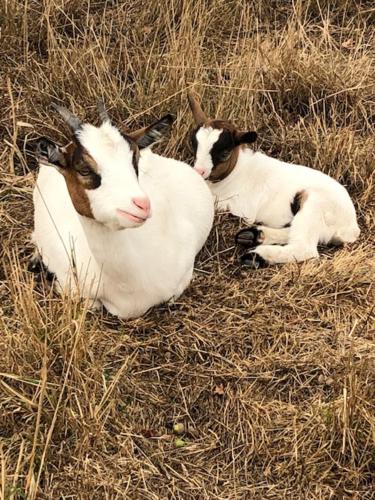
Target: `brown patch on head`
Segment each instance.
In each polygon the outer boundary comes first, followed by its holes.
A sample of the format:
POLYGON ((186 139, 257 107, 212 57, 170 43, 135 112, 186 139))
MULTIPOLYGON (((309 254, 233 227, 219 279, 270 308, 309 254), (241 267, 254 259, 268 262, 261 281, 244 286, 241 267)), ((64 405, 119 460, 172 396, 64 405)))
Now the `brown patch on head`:
POLYGON ((219 129, 226 130, 233 133, 237 132, 237 130, 235 126, 230 122, 226 120, 222 119, 210 119, 205 122, 203 126, 204 128, 208 128, 210 127, 215 129, 219 129))
POLYGON ((88 152, 87 152, 74 137, 72 142, 62 150, 64 154, 65 164, 64 168, 60 169, 65 179, 72 202, 76 210, 79 214, 90 218, 94 218, 86 191, 87 190, 95 189, 99 187, 101 183, 101 178, 98 172, 98 165, 88 152))
POLYGON ((223 180, 230 175, 230 174, 234 169, 237 162, 239 153, 241 146, 236 146, 231 152, 227 160, 219 163, 213 168, 209 177, 208 180, 214 183, 218 182, 223 180))
POLYGON ((293 199, 290 206, 291 206, 291 210, 294 217, 299 211, 300 211, 306 201, 308 197, 308 195, 307 191, 303 190, 298 192, 297 192, 293 199))
POLYGON ((212 128, 222 131, 218 139, 213 145, 210 154, 212 159, 213 167, 210 175, 208 179, 212 182, 218 182, 226 178, 232 172, 236 165, 241 148, 246 147, 246 145, 255 141, 257 137, 256 132, 243 132, 238 130, 232 123, 227 120, 219 119, 210 119, 200 126, 193 132, 191 140, 195 156, 196 154, 198 145, 196 135, 199 128, 212 128))
POLYGON ((220 135, 218 140, 214 145, 211 151, 211 155, 214 166, 208 179, 212 182, 218 182, 228 177, 235 167, 237 161, 241 145, 236 145, 236 137, 238 132, 234 125, 227 120, 217 119, 210 119, 203 125, 204 129, 209 127, 223 131, 220 135))
POLYGON ((250 144, 256 141, 257 137, 257 133, 254 131, 241 131, 230 122, 228 120, 218 119, 210 119, 203 125, 204 129, 209 127, 221 130, 232 133, 234 141, 236 145, 243 145, 250 144))
POLYGON ((88 217, 94 219, 90 204, 85 188, 82 184, 78 178, 78 174, 72 170, 68 170, 64 176, 71 199, 75 209, 80 215, 88 217))

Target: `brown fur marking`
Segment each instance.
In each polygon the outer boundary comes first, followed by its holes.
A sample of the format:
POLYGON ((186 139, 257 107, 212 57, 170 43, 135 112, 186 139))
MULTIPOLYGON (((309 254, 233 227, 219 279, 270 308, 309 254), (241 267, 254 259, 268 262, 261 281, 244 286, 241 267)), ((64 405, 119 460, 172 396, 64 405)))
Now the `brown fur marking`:
POLYGON ((206 128, 211 127, 215 129, 220 129, 227 130, 231 132, 237 132, 236 128, 233 124, 226 120, 218 119, 208 119, 203 126, 206 128))
POLYGON ((86 191, 86 189, 83 184, 78 177, 78 174, 73 170, 68 169, 65 173, 64 176, 71 199, 76 211, 81 215, 94 219, 89 200, 86 191))
POLYGON ((98 173, 98 166, 95 160, 89 155, 85 149, 83 149, 82 154, 82 162, 88 166, 93 172, 98 173))
POLYGON ((94 219, 86 190, 97 188, 100 183, 100 177, 98 174, 98 166, 94 159, 89 154, 78 142, 74 137, 72 141, 68 146, 63 149, 66 167, 60 170, 64 176, 71 199, 76 211, 81 215, 94 219), (80 172, 86 172, 88 168, 91 174, 81 176, 80 172))
POLYGON ((306 201, 308 197, 307 191, 303 190, 301 191, 296 193, 291 204, 291 210, 294 217, 301 209, 306 201))
POLYGON ((240 149, 243 146, 236 146, 231 152, 229 159, 226 161, 218 164, 212 171, 208 179, 210 181, 214 183, 222 180, 229 176, 234 169, 237 162, 240 149))
MULTIPOLYGON (((246 145, 240 145, 235 147, 232 151, 228 160, 224 162, 220 163, 214 168, 209 177, 210 182, 218 182, 226 178, 234 169, 237 162, 240 149, 246 147, 246 145)), ((218 119, 209 119, 203 126, 206 128, 210 127, 221 130, 226 130, 233 133, 234 137, 235 136, 240 133, 233 124, 226 120, 218 119)))

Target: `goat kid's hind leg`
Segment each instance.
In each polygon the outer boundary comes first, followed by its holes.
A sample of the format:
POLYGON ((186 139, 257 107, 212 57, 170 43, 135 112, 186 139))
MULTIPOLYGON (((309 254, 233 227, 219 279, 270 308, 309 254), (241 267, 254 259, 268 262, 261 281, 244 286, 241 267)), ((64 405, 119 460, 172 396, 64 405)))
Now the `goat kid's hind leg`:
POLYGON ((259 245, 286 244, 289 239, 290 227, 280 228, 273 228, 262 225, 255 225, 241 230, 236 234, 235 239, 236 244, 246 248, 253 248, 259 245))
POLYGON ((270 265, 281 263, 296 262, 301 262, 313 258, 317 258, 319 255, 316 247, 306 247, 302 245, 293 244, 289 244, 284 246, 278 245, 260 245, 253 251, 245 253, 241 258, 241 263, 242 265, 256 269, 270 265))

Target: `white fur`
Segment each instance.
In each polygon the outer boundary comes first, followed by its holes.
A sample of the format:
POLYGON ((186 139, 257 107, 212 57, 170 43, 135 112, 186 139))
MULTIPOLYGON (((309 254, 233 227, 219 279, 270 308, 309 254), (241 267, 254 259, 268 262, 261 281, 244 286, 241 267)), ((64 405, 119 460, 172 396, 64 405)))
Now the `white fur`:
POLYGON ((210 153, 213 146, 218 139, 222 131, 211 127, 200 127, 197 133, 196 132, 197 146, 195 168, 201 169, 203 178, 206 179, 208 178, 212 170, 213 166, 212 159, 210 153))
MULTIPOLYGON (((271 228, 282 228, 287 224, 292 224, 288 230, 280 229, 279 233, 262 228, 265 238, 263 244, 258 246, 254 252, 258 254, 270 264, 304 260, 318 256, 317 244, 353 242, 358 238, 360 231, 357 223, 355 209, 346 189, 335 180, 322 172, 303 166, 286 163, 247 148, 240 150, 236 166, 227 178, 217 183, 208 182, 217 202, 218 211, 228 211, 237 216, 244 218, 248 224, 260 223, 271 228), (296 194, 305 190, 307 198, 299 212, 293 217, 291 210, 291 204, 296 194)), ((197 134, 198 145, 195 168, 203 169, 205 178, 209 177, 212 167, 212 160, 206 161, 213 144, 213 130, 201 128, 197 134)))
POLYGON ((41 166, 34 191, 35 225, 33 239, 46 266, 56 275, 60 290, 92 299, 98 304, 102 304, 113 314, 124 318, 140 316, 151 307, 181 294, 189 284, 192 277, 195 257, 205 242, 213 223, 213 198, 206 184, 187 164, 154 154, 148 149, 142 151, 139 163, 139 181, 130 165, 130 150, 126 142, 114 133, 111 126, 105 128, 106 146, 103 145, 95 127, 85 125, 79 139, 100 165, 102 183, 100 187, 89 192, 90 202, 96 220, 78 215, 74 208, 62 175, 50 166, 41 166), (153 216, 143 224, 122 230, 115 230, 119 225, 115 210, 119 208, 129 210, 129 201, 133 196, 146 195, 150 198, 153 216))

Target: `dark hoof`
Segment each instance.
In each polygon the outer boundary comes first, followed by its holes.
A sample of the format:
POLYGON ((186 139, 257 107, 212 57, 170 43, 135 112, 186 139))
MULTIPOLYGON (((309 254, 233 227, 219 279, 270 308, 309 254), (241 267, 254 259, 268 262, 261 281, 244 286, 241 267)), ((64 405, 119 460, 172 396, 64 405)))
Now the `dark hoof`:
POLYGON ((235 242, 236 244, 247 248, 251 248, 255 247, 263 242, 264 238, 263 232, 256 227, 258 226, 251 226, 251 227, 243 229, 238 232, 235 237, 235 242))
POLYGON ((45 267, 41 260, 37 258, 33 258, 33 259, 29 261, 28 268, 27 268, 29 272, 31 272, 35 274, 39 274, 43 272, 45 267))
POLYGON ((262 257, 259 255, 253 252, 248 252, 241 256, 240 259, 241 266, 256 270, 258 269, 267 267, 267 261, 262 257))
POLYGON ((49 271, 48 269, 42 261, 42 260, 38 258, 34 258, 29 262, 28 267, 28 271, 33 273, 39 276, 43 277, 48 281, 52 282, 55 278, 55 274, 49 271))
POLYGON ((52 282, 53 282, 55 278, 55 274, 47 270, 44 275, 47 281, 52 282))

